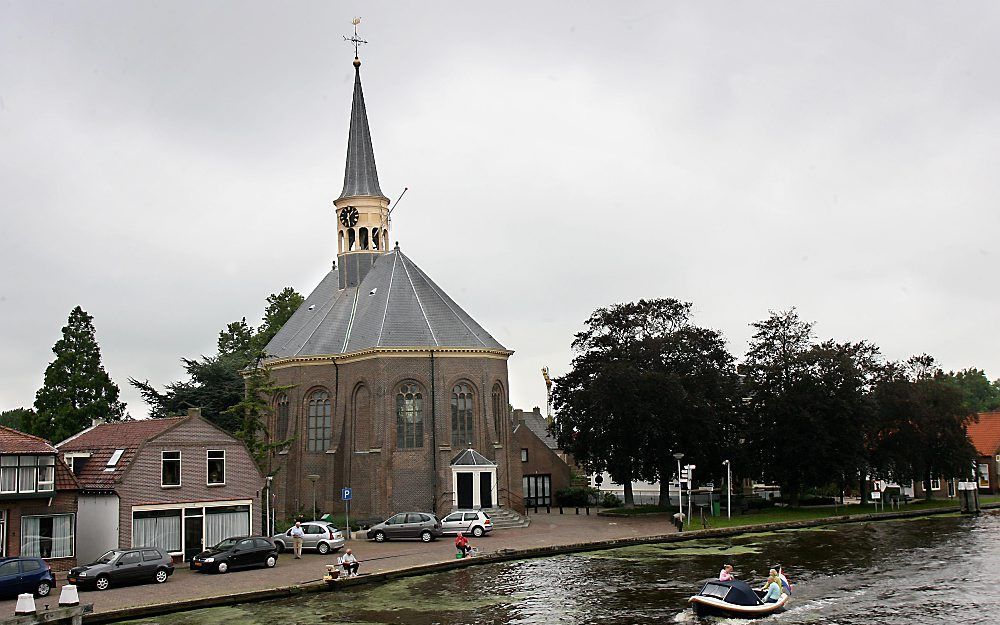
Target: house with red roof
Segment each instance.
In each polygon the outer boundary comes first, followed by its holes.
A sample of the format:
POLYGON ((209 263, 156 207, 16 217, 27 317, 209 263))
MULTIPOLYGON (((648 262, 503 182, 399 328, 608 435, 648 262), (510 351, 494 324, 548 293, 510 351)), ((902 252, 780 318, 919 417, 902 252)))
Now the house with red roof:
POLYGON ((979 412, 976 421, 968 425, 968 435, 977 452, 976 472, 980 493, 996 494, 1000 489, 1000 481, 998 481, 998 459, 1000 459, 1000 411, 979 412))
POLYGON ((9 428, 0 426, 0 556, 34 556, 46 559, 54 570, 67 570, 77 564, 77 499, 79 485, 72 473, 60 459, 56 448, 44 439, 9 428))
POLYGON ((98 424, 58 444, 57 449, 79 483, 77 535, 80 561, 89 561, 114 548, 154 546, 169 552, 178 560, 187 560, 200 551, 228 537, 261 533, 260 497, 264 479, 256 463, 243 443, 201 416, 200 409, 189 409, 187 416, 98 424))

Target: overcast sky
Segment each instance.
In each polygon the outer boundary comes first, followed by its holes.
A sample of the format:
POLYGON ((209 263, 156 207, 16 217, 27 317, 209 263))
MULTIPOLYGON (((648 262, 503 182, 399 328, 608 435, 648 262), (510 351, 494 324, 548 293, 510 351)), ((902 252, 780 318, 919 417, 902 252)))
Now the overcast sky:
POLYGON ((641 297, 673 297, 694 302, 697 323, 720 329, 738 356, 745 352, 750 322, 795 305, 823 338, 874 340, 890 359, 927 351, 948 368, 980 367, 1000 378, 999 288, 1000 181, 1000 9, 995 2, 525 2, 481 3, 263 2, 17 2, 0 4, 0 410, 31 405, 70 309, 79 304, 94 317, 105 365, 136 418, 147 414, 128 376, 163 384, 183 377, 180 358, 213 353, 219 329, 243 316, 258 323, 266 296, 288 285, 307 295, 337 255, 332 201, 341 191, 351 96, 353 50, 342 39, 355 15, 363 17, 362 76, 382 190, 392 198, 410 187, 394 216, 392 240, 494 336, 510 350, 511 400, 515 407, 544 406, 543 364, 559 375, 569 368, 571 338, 594 308, 641 297))

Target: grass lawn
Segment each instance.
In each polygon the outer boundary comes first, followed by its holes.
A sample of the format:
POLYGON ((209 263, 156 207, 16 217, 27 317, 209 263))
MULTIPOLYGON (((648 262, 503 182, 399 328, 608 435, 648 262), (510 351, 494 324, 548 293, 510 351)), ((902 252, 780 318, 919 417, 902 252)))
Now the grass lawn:
MULTIPOLYGON (((830 507, 774 508, 739 516, 728 519, 724 516, 707 518, 709 528, 716 528, 759 525, 779 522, 809 520, 860 514, 874 514, 883 512, 880 505, 877 511, 873 504, 853 505, 830 507)), ((954 499, 937 499, 929 501, 917 501, 901 506, 900 511, 916 511, 958 507, 958 501, 954 499)), ((701 525, 699 518, 696 514, 690 529, 700 529, 701 525)), ((893 508, 887 507, 884 512, 893 512, 893 508)))

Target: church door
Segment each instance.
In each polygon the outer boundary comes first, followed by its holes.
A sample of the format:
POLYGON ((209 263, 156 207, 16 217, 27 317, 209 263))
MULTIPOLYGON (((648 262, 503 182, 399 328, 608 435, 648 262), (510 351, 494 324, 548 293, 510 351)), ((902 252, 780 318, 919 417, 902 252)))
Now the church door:
POLYGON ((460 472, 456 474, 457 483, 456 486, 458 507, 461 509, 469 509, 473 508, 473 474, 466 472, 460 472))
POLYGON ((480 498, 481 508, 493 508, 492 495, 492 473, 488 472, 480 472, 480 498))

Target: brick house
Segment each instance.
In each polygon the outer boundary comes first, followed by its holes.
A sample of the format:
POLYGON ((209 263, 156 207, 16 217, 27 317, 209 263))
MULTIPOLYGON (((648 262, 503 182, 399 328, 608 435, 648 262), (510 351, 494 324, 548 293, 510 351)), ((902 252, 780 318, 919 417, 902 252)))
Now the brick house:
POLYGON ((968 425, 968 434, 970 439, 977 451, 976 476, 980 493, 985 494, 997 494, 1000 490, 1000 474, 998 474, 998 460, 1000 460, 1000 411, 980 412, 976 420, 968 425))
POLYGON ((549 432, 547 419, 540 413, 540 409, 536 407, 530 413, 517 408, 513 412, 515 426, 512 445, 517 451, 521 467, 522 483, 522 495, 526 507, 553 505, 558 503, 555 498, 557 491, 573 486, 572 460, 564 451, 560 450, 556 441, 549 432))
POLYGON ((46 559, 55 570, 67 570, 77 564, 76 542, 78 482, 58 456, 57 449, 45 440, 10 428, 0 426, 0 552, 0 556, 38 556, 46 559))
MULTIPOLYGON (((329 242, 337 251, 337 262, 265 348, 265 364, 275 382, 290 389, 276 398, 270 428, 278 440, 292 440, 278 460, 280 468, 273 483, 278 516, 309 514, 314 496, 320 512, 342 511, 341 488, 352 487, 351 513, 359 518, 385 516, 401 510, 420 510, 444 514, 458 501, 474 508, 515 505, 520 501, 521 475, 511 440, 507 359, 512 355, 389 240, 389 200, 380 190, 360 76, 360 62, 357 58, 343 191, 335 201, 337 233, 329 242), (476 452, 476 482, 457 462, 469 448, 476 452)), ((471 271, 465 287, 477 285, 471 271)))
POLYGON ((205 547, 230 536, 261 533, 260 492, 265 478, 242 442, 201 417, 199 409, 190 409, 187 416, 98 424, 58 444, 57 449, 80 485, 78 504, 78 537, 80 561, 89 561, 110 549, 137 546, 155 546, 166 550, 176 558, 187 560, 205 547))

